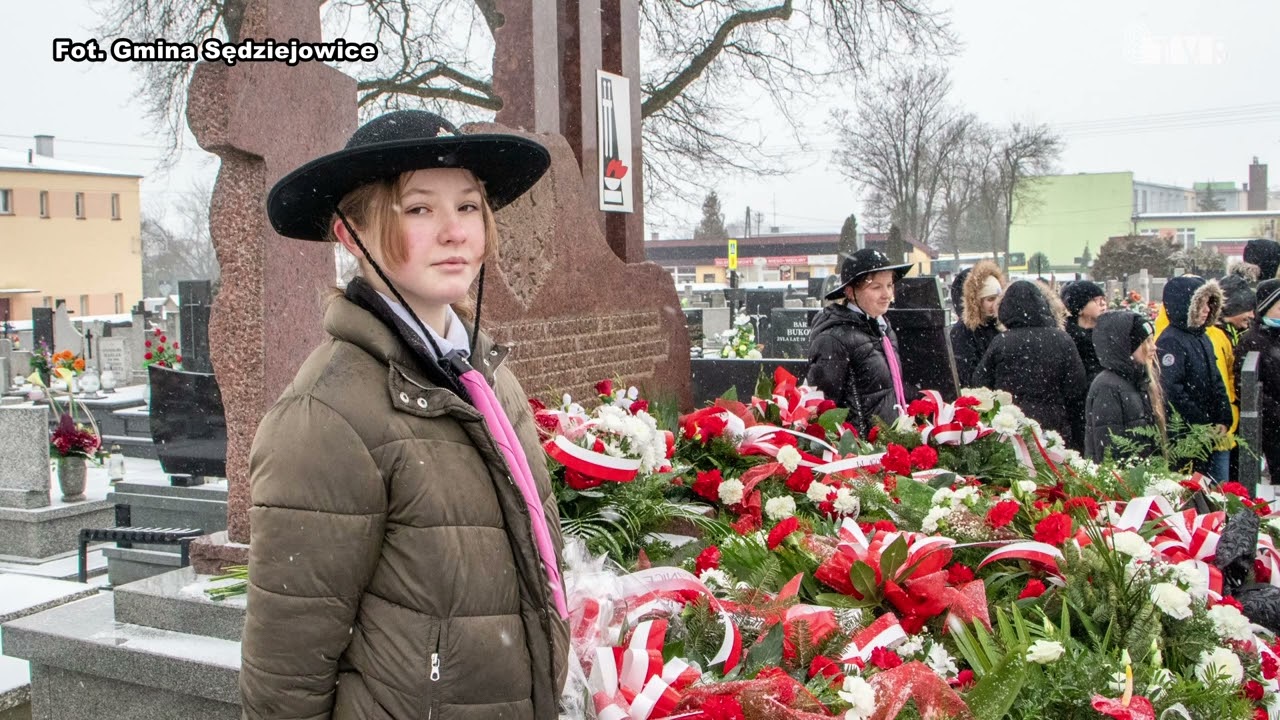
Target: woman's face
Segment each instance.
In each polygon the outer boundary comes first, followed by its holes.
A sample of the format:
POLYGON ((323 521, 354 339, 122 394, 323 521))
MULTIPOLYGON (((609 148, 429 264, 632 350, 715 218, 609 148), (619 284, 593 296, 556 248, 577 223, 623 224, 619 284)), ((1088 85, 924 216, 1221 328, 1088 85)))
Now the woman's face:
POLYGON ((1280 302, 1273 304, 1267 311, 1264 316, 1264 317, 1276 319, 1280 319, 1280 302))
POLYGON ((981 309, 985 319, 995 318, 997 314, 1000 297, 999 295, 992 295, 981 299, 981 309))
POLYGON ((1140 364, 1145 365, 1148 363, 1155 353, 1155 342, 1154 337, 1148 337, 1132 354, 1132 358, 1140 364))
POLYGON ((387 262, 380 246, 370 247, 370 251, 409 305, 417 311, 442 308, 465 298, 482 264, 485 252, 485 230, 480 186, 471 172, 463 169, 444 168, 415 171, 405 183, 395 209, 405 245, 405 262, 395 265, 387 262))
POLYGON ((885 314, 894 298, 894 272, 886 270, 870 274, 855 284, 854 295, 854 302, 870 317, 877 318, 885 314))

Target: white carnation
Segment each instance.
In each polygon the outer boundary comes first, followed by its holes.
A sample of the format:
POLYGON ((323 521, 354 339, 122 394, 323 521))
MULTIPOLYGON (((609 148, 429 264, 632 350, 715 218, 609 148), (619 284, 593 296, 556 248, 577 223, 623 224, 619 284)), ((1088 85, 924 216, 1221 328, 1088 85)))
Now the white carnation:
POLYGON ((730 505, 735 505, 742 501, 744 494, 744 485, 739 479, 730 479, 722 482, 719 487, 718 491, 720 500, 723 504, 730 505))
POLYGON ((1016 482, 1016 487, 1021 494, 1025 496, 1033 494, 1036 490, 1038 486, 1034 481, 1026 480, 1022 480, 1016 482))
POLYGON ((1208 609, 1208 615, 1218 635, 1224 639, 1248 642, 1252 640, 1254 636, 1248 619, 1234 607, 1229 605, 1218 605, 1208 609))
POLYGON ((850 675, 845 677, 842 688, 838 693, 840 698, 852 706, 845 714, 845 720, 863 720, 874 714, 876 710, 876 698, 875 689, 864 679, 855 675, 850 675))
POLYGON ((933 506, 950 505, 955 492, 949 487, 942 487, 935 491, 930 502, 933 506))
POLYGON ((980 402, 974 409, 980 412, 986 412, 994 408, 995 396, 988 388, 966 388, 961 390, 960 396, 968 396, 976 399, 980 402))
POLYGON ((920 635, 911 636, 895 649, 897 653, 904 658, 916 655, 922 651, 924 647, 924 640, 920 635))
POLYGON ((969 485, 956 490, 952 496, 952 506, 960 503, 973 504, 969 501, 978 499, 978 491, 975 486, 969 485))
POLYGON ((1020 409, 1013 405, 1013 398, 1011 394, 1004 390, 995 390, 993 393, 994 400, 1003 407, 1010 407, 1017 411, 1020 416, 1021 414, 1020 409))
POLYGON ((776 460, 790 473, 795 472, 801 461, 801 456, 798 450, 794 447, 790 445, 784 445, 778 449, 776 460))
POLYGON ((1134 531, 1122 531, 1111 536, 1111 545, 1116 551, 1140 560, 1146 560, 1151 558, 1153 553, 1151 547, 1143 537, 1134 531))
POLYGON ((836 512, 843 515, 849 515, 857 513, 860 508, 860 500, 846 487, 842 487, 838 489, 833 505, 836 512))
POLYGON ((992 429, 999 433, 1008 435, 1017 433, 1020 426, 1020 420, 1012 413, 1005 409, 1001 409, 992 419, 991 424, 992 429))
POLYGON ((1176 501, 1180 499, 1184 489, 1178 482, 1168 478, 1156 478, 1147 484, 1145 495, 1158 495, 1170 500, 1176 501))
POLYGON ((1065 447, 1065 441, 1058 431, 1050 430, 1045 432, 1045 438, 1047 446, 1047 449, 1057 450, 1065 447))
POLYGON ((921 529, 924 533, 931 534, 938 531, 938 523, 950 514, 950 507, 940 506, 935 506, 929 510, 922 522, 921 529))
POLYGON ((1243 678, 1243 668, 1241 662, 1234 652, 1225 648, 1218 648, 1211 651, 1207 651, 1202 654, 1195 670, 1196 677, 1203 683, 1210 684, 1215 681, 1224 682, 1231 686, 1239 685, 1243 678))
POLYGON ((809 500, 815 504, 826 502, 829 495, 834 489, 830 486, 815 480, 810 485, 806 493, 809 500))
POLYGON ((925 663, 937 674, 942 677, 947 677, 952 676, 958 673, 958 669, 954 659, 942 644, 934 642, 926 657, 925 663))
POLYGON ((698 575, 698 579, 709 588, 731 589, 733 586, 726 573, 720 569, 708 568, 698 575))
POLYGON ((757 349, 750 349, 746 354, 746 359, 762 359, 762 353, 757 349))
POLYGON ((1184 585, 1192 597, 1202 601, 1206 599, 1210 588, 1207 574, 1194 560, 1188 560, 1175 564, 1173 568, 1175 578, 1184 585))
POLYGON ((1060 658, 1065 652, 1065 648, 1060 642, 1045 640, 1038 640, 1028 648, 1026 656, 1026 661, 1041 664, 1048 664, 1053 662, 1060 658))
POLYGON ((1182 620, 1192 616, 1191 606, 1192 599, 1190 594, 1171 583, 1157 583, 1150 588, 1150 597, 1157 607, 1167 615, 1175 619, 1182 620))
POLYGON ((794 499, 789 496, 771 498, 765 502, 764 512, 767 517, 772 520, 781 520, 795 515, 796 505, 794 499))
POLYGON ((915 421, 914 417, 904 413, 898 416, 895 420, 893 426, 893 431, 900 433, 909 433, 915 431, 915 421))

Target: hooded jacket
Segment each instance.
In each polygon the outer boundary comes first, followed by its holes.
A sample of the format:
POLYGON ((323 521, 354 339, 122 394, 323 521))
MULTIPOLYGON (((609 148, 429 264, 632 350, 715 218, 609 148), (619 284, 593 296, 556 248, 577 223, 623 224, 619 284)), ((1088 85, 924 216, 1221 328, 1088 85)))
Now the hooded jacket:
MULTIPOLYGON (((816 315, 811 326, 807 383, 822 391, 827 398, 850 410, 849 419, 865 438, 876 416, 890 424, 898 417, 892 376, 881 339, 887 336, 899 352, 896 334, 887 324, 883 332, 878 321, 841 303, 832 303, 816 315)), ((917 393, 904 382, 904 393, 909 400, 917 393)))
POLYGON ((1001 331, 996 317, 984 318, 982 312, 982 298, 983 288, 989 278, 995 278, 1004 287, 1003 275, 996 264, 990 261, 981 261, 966 272, 960 295, 960 301, 957 311, 960 318, 950 329, 950 336, 959 381, 962 388, 970 385, 973 374, 991 342, 1001 331))
POLYGON ((1039 421, 1043 428, 1057 431, 1071 448, 1082 446, 1073 433, 1072 419, 1083 413, 1086 391, 1084 369, 1071 338, 1060 328, 1044 292, 1035 284, 1027 281, 1016 281, 1008 286, 999 306, 999 321, 1008 329, 993 340, 974 374, 973 385, 1008 391, 1025 414, 1039 421))
POLYGON ((1091 383, 1086 401, 1085 454, 1096 462, 1102 461, 1108 448, 1113 444, 1112 434, 1148 445, 1147 450, 1155 450, 1154 445, 1127 433, 1131 429, 1157 426, 1149 391, 1150 377, 1146 368, 1133 359, 1131 335, 1135 324, 1143 320, 1135 313, 1121 310, 1102 313, 1092 334, 1092 340, 1103 369, 1091 383))
MULTIPOLYGON (((327 305, 323 323, 329 339, 312 353, 258 428, 250 458, 253 539, 240 680, 244 718, 379 718, 383 720, 514 718, 555 719, 567 661, 568 631, 555 610, 533 538, 527 508, 480 413, 454 391, 439 367, 424 361, 420 339, 395 319, 358 279, 327 305)), ((494 388, 528 458, 558 554, 560 546, 558 513, 526 397, 505 363, 508 351, 480 335, 472 361, 494 388)))
POLYGON ((1162 386, 1168 407, 1175 411, 1189 424, 1220 424, 1229 428, 1232 424, 1232 413, 1212 341, 1205 330, 1215 323, 1222 304, 1222 294, 1217 282, 1196 276, 1184 275, 1170 280, 1164 290, 1163 300, 1169 324, 1158 336, 1157 344, 1162 386), (1208 319, 1201 324, 1198 317, 1206 306, 1209 310, 1208 319))

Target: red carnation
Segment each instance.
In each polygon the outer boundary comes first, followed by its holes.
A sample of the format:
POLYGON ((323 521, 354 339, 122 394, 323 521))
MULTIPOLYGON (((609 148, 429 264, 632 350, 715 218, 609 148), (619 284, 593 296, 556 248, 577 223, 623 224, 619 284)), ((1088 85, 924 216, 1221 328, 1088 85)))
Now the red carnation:
POLYGON ((1056 546, 1062 545, 1072 534, 1072 520, 1070 516, 1063 513, 1051 513, 1035 525, 1034 537, 1036 541, 1056 546))
POLYGON ((979 406, 981 402, 978 398, 971 396, 961 396, 955 401, 954 405, 958 408, 971 408, 979 406))
POLYGON ((611 379, 604 379, 595 384, 595 390, 599 395, 612 397, 613 393, 613 384, 611 379))
POLYGON ((1250 679, 1243 684, 1242 689, 1242 695, 1249 700, 1253 702, 1257 702, 1261 700, 1265 693, 1264 686, 1255 680, 1250 679))
POLYGON ((806 493, 814 480, 813 473, 809 467, 805 466, 799 466, 795 471, 789 475, 786 481, 786 487, 793 492, 802 493, 806 493))
POLYGON ((907 476, 911 475, 911 464, 910 455, 904 446, 890 443, 881 461, 882 467, 887 470, 896 474, 907 476))
POLYGON ((175 350, 179 348, 179 344, 178 342, 174 342, 172 345, 172 346, 175 350))
POLYGON ((783 541, 787 537, 799 529, 799 522, 797 517, 792 516, 780 521, 769 531, 767 538, 767 545, 770 550, 776 549, 783 541))
POLYGON ((938 406, 930 399, 925 398, 911 401, 907 408, 907 414, 912 416, 925 415, 932 416, 938 412, 938 406))
POLYGON ((976 678, 974 672, 970 669, 965 669, 960 671, 957 675, 951 682, 952 685, 962 690, 967 689, 976 683, 976 678))
POLYGON ((824 413, 837 407, 835 401, 830 399, 822 399, 816 407, 816 413, 819 417, 824 413))
MULTIPOLYGON (((867 440, 871 443, 875 443, 878 437, 879 431, 879 426, 872 426, 868 433, 867 440)), ((855 436, 857 436, 857 432, 854 428, 855 436)))
POLYGON ((648 401, 644 399, 639 399, 630 404, 629 412, 633 415, 641 411, 648 411, 649 407, 648 401))
POLYGON ((692 489, 695 494, 713 503, 719 503, 719 494, 718 489, 723 480, 719 469, 713 469, 713 470, 697 473, 695 481, 692 486, 692 489))
POLYGON ((1040 597, 1046 591, 1046 587, 1043 582, 1037 579, 1030 579, 1018 596, 1018 600, 1040 597))
POLYGON ((712 545, 705 548, 695 559, 695 574, 700 575, 707 570, 718 569, 720 565, 721 557, 721 552, 717 546, 712 545))
POLYGON ((927 470, 932 469, 937 466, 938 457, 937 452, 932 448, 926 445, 922 445, 913 449, 910 453, 910 462, 913 467, 920 470, 927 470))
POLYGON ((1225 596, 1218 600, 1210 602, 1210 607, 1222 605, 1227 605, 1232 607, 1239 611, 1243 614, 1244 608, 1237 598, 1229 596, 1225 596))
POLYGON ((1263 653, 1261 659, 1261 669, 1264 679, 1271 680, 1275 679, 1280 672, 1280 661, 1273 655, 1269 653, 1263 653))
POLYGON ((176 357, 175 355, 175 362, 180 363, 182 362, 182 357, 181 355, 177 355, 176 357))
POLYGON ((1004 527, 1010 524, 1019 511, 1021 507, 1017 501, 1011 500, 1005 500, 998 503, 989 510, 985 519, 986 523, 992 528, 997 529, 1004 527))
POLYGON ((1244 499, 1252 499, 1247 489, 1239 482, 1232 481, 1224 483, 1219 486, 1220 491, 1227 494, 1235 495, 1244 499))
POLYGON ((958 422, 965 428, 972 428, 977 426, 980 421, 980 416, 977 412, 970 408, 960 408, 955 411, 954 419, 958 422))
POLYGON ((1069 512, 1074 510, 1083 508, 1087 513, 1090 518, 1096 518, 1099 511, 1099 505, 1095 499, 1088 497, 1076 497, 1068 500, 1063 505, 1064 511, 1069 512))
POLYGON ((150 352, 146 352, 144 355, 144 359, 147 360, 152 360, 154 355, 150 352))
POLYGON ((834 660, 826 656, 819 655, 814 657, 809 669, 809 678, 820 676, 830 679, 834 684, 843 682, 843 672, 842 665, 834 660))
POLYGON ((144 347, 148 348, 152 347, 152 341, 147 339, 144 343, 144 347))
POLYGON ((1270 715, 1265 707, 1255 707, 1253 713, 1253 720, 1269 720, 1270 715))
POLYGON ((1254 564, 1255 578, 1258 583, 1269 583, 1271 580, 1271 572, 1269 567, 1260 559, 1255 559, 1254 564))
POLYGON ((898 529, 894 523, 888 520, 877 520, 872 525, 872 529, 876 532, 896 532, 898 529))
POLYGON ((160 336, 162 332, 160 328, 155 328, 154 331, 154 335, 159 336, 160 336))
POLYGON ((159 342, 163 343, 167 342, 167 337, 163 335, 161 335, 159 339, 159 342))
POLYGON ((738 520, 730 525, 738 535, 746 536, 760 529, 760 519, 751 514, 744 514, 738 520))
POLYGON ((949 585, 958 586, 974 580, 975 576, 973 570, 967 566, 959 563, 955 563, 948 568, 947 575, 947 581, 949 585))
POLYGON ((870 663, 881 670, 889 670, 900 666, 904 663, 902 659, 896 652, 882 647, 878 647, 873 650, 870 656, 870 663))

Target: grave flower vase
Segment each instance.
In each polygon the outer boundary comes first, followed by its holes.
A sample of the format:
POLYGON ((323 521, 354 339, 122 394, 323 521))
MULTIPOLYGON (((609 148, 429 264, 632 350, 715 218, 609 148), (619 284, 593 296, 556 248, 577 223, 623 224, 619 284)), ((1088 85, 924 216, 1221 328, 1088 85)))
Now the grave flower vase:
POLYGON ((86 469, 86 458, 76 455, 59 457, 57 463, 57 474, 63 502, 85 501, 86 469))

